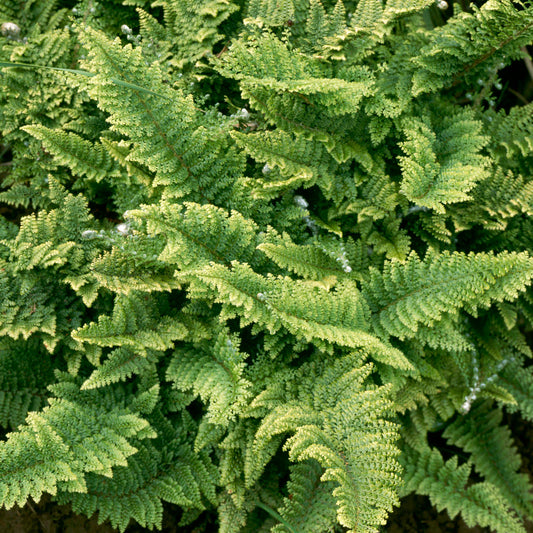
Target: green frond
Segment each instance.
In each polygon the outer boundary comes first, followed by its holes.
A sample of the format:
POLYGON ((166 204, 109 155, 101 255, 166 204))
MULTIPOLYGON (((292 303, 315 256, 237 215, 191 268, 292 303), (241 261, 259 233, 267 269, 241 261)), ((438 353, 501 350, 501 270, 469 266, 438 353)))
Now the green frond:
POLYGON ((349 263, 348 258, 342 263, 342 250, 339 245, 338 254, 336 259, 322 246, 317 243, 305 245, 299 245, 292 242, 289 235, 284 234, 278 243, 272 242, 261 243, 257 248, 278 265, 306 279, 328 282, 329 281, 334 284, 334 280, 338 278, 342 279, 346 277, 346 273, 352 272, 352 268, 349 263))
POLYGON ((162 7, 165 14, 166 29, 179 43, 173 56, 172 63, 180 69, 189 64, 193 64, 198 60, 212 53, 213 46, 225 36, 218 32, 218 26, 224 22, 232 13, 239 9, 237 5, 227 0, 157 0, 152 3, 152 7, 162 7))
POLYGON ((295 20, 296 8, 303 4, 307 8, 308 1, 294 0, 248 0, 247 16, 254 19, 259 19, 264 24, 271 27, 276 27, 285 25, 288 20, 295 20))
POLYGON ((370 306, 373 328, 381 335, 392 335, 402 339, 414 336, 420 325, 435 326, 445 313, 456 313, 461 307, 473 314, 479 308, 487 308, 494 302, 508 301, 514 299, 529 284, 533 274, 531 258, 526 254, 504 253, 498 255, 486 254, 468 254, 444 252, 438 255, 430 252, 422 262, 415 253, 411 253, 405 262, 393 261, 385 263, 383 272, 372 270, 369 284, 363 288, 362 293, 370 306))
POLYGON ((256 224, 235 211, 230 214, 225 210, 211 205, 200 205, 186 202, 181 204, 162 203, 158 205, 146 206, 139 210, 133 210, 128 213, 129 217, 146 222, 147 232, 152 235, 164 235, 167 243, 157 258, 166 264, 174 265, 181 270, 187 270, 192 265, 207 264, 211 261, 228 265, 233 260, 254 263, 254 255, 258 229, 256 224))
MULTIPOLYGON (((267 174, 273 169, 279 169, 282 178, 290 178, 290 189, 301 187, 309 188, 318 182, 327 183, 331 181, 338 166, 322 142, 305 139, 301 136, 295 136, 279 130, 251 134, 233 133, 232 137, 236 140, 238 146, 246 150, 248 154, 259 162, 267 164, 267 174)), ((265 187, 272 187, 276 182, 272 183, 269 178, 261 180, 265 182, 265 187)))
POLYGON ((307 342, 320 339, 343 346, 367 349, 372 356, 385 363, 402 368, 411 368, 410 364, 401 352, 383 343, 376 337, 368 333, 367 310, 366 303, 353 283, 347 281, 336 286, 336 292, 329 292, 323 289, 311 286, 303 281, 294 281, 289 278, 262 277, 251 270, 247 265, 233 262, 231 270, 219 265, 212 265, 201 270, 186 272, 178 278, 190 282, 194 290, 198 282, 214 291, 214 297, 216 301, 224 304, 225 310, 221 316, 233 317, 239 315, 242 326, 252 323, 261 324, 271 335, 283 327, 298 337, 303 337, 307 342), (300 306, 299 301, 305 301, 305 307, 300 306))
POLYGON ((97 101, 99 106, 110 113, 109 119, 115 129, 135 143, 128 157, 130 161, 146 165, 155 175, 153 186, 164 185, 168 196, 200 201, 206 203, 232 185, 235 177, 241 173, 243 159, 228 143, 224 122, 203 124, 201 111, 195 106, 192 98, 170 88, 162 83, 162 74, 157 65, 146 66, 140 48, 121 47, 118 39, 112 42, 100 33, 89 29, 80 37, 91 53, 86 66, 97 74, 91 78, 89 92, 97 101), (137 91, 136 86, 149 87, 154 94, 137 91), (124 85, 108 84, 110 78, 120 80, 124 85), (122 103, 119 107, 115 105, 117 101, 122 103))
POLYGON ((79 246, 75 245, 82 240, 82 232, 92 219, 88 209, 86 200, 81 196, 74 196, 64 192, 58 183, 51 179, 51 200, 58 203, 61 207, 48 211, 42 211, 37 215, 29 215, 22 218, 19 231, 15 239, 5 243, 10 248, 12 260, 20 261, 23 269, 32 264, 32 268, 50 266, 55 264, 62 265, 68 260, 75 262, 79 261, 79 246), (57 260, 49 256, 47 252, 51 245, 62 245, 62 253, 56 254, 57 260), (34 253, 32 248, 39 248, 34 253))
MULTIPOLYGON (((290 471, 291 478, 287 484, 288 497, 284 498, 283 507, 279 509, 281 516, 299 532, 320 533, 333 532, 336 521, 335 500, 332 494, 335 487, 334 482, 320 482, 324 471, 317 461, 311 460, 291 466, 290 471)), ((277 525, 272 529, 272 533, 290 533, 287 528, 282 525, 277 525)))
POLYGON ((218 336, 200 346, 180 347, 175 350, 166 372, 166 379, 172 383, 178 389, 184 391, 192 390, 194 394, 200 397, 203 403, 208 404, 206 419, 211 424, 226 425, 238 415, 249 400, 251 383, 243 377, 245 355, 239 351, 239 339, 234 335, 230 336, 228 331, 221 330, 218 336))
MULTIPOLYGON (((448 228, 448 220, 449 218, 447 214, 437 214, 432 211, 425 211, 423 207, 419 210, 417 206, 413 206, 413 212, 417 212, 417 219, 413 224, 413 230, 414 234, 426 241, 434 249, 439 250, 443 245, 449 245, 451 242, 452 231, 448 228)), ((472 193, 473 198, 477 193, 475 188, 472 193)), ((486 180, 482 182, 484 184, 486 180)))
POLYGON ((271 34, 266 33, 247 46, 237 41, 214 67, 223 75, 239 80, 243 96, 249 99, 252 105, 262 112, 268 121, 285 130, 292 131, 317 140, 326 141, 331 137, 331 133, 337 130, 343 131, 343 124, 338 122, 340 116, 357 113, 364 97, 373 94, 373 81, 371 73, 364 67, 355 70, 350 81, 332 77, 322 78, 318 77, 320 67, 314 65, 301 54, 296 54, 284 43, 271 34))
POLYGON ((319 49, 330 32, 329 27, 327 14, 320 0, 310 0, 309 5, 309 14, 306 22, 305 31, 308 37, 309 43, 308 47, 311 51, 314 49, 319 49))
POLYGON ((11 21, 17 21, 20 13, 20 5, 17 0, 5 0, 0 8, 0 23, 11 21))
POLYGON ((475 185, 487 177, 487 159, 478 152, 488 142, 487 137, 480 135, 482 124, 474 120, 472 113, 464 112, 452 118, 444 118, 440 124, 441 129, 436 132, 424 121, 417 119, 409 121, 404 130, 407 140, 401 146, 406 155, 400 158, 403 178, 400 190, 408 199, 418 205, 432 209, 441 214, 445 213, 445 204, 461 202, 471 199, 468 194, 475 185))
POLYGON ((39 125, 24 126, 22 129, 42 142, 45 149, 53 155, 58 163, 69 167, 74 174, 80 176, 86 176, 90 179, 100 181, 117 175, 116 167, 113 160, 109 154, 101 145, 92 143, 84 139, 75 133, 49 129, 39 125))
POLYGON ((521 415, 528 421, 533 421, 533 373, 530 368, 523 368, 516 362, 512 362, 502 370, 500 381, 505 388, 513 397, 517 403, 515 406, 511 405, 506 407, 511 412, 519 410, 521 415))
POLYGON ((360 0, 357 4, 357 6, 352 18, 351 23, 352 27, 360 28, 367 31, 383 17, 383 4, 382 0, 360 0))
POLYGON ((340 207, 339 212, 344 215, 353 214, 357 215, 358 222, 363 222, 369 220, 379 220, 388 216, 402 200, 399 191, 399 186, 391 178, 378 168, 369 173, 360 174, 357 170, 354 174, 354 179, 358 185, 358 197, 354 199, 350 199, 344 202, 340 207))
POLYGON ((510 506, 521 516, 528 517, 533 514, 533 496, 531 496, 531 484, 526 475, 517 472, 520 466, 520 459, 515 448, 508 428, 501 425, 502 415, 500 411, 493 409, 489 402, 484 402, 465 415, 463 419, 459 418, 446 428, 443 435, 449 443, 462 448, 471 455, 476 471, 483 476, 485 480, 497 487, 510 506))
MULTIPOLYGON (((287 403, 276 408, 264 418, 256 434, 252 454, 247 456, 254 466, 248 470, 248 485, 260 474, 259 464, 272 453, 271 446, 277 443, 280 436, 286 433, 292 434, 282 448, 289 453, 291 461, 300 462, 317 461, 325 471, 319 479, 323 482, 331 482, 334 486, 332 494, 336 501, 338 522, 352 531, 378 531, 377 526, 385 523, 386 511, 390 511, 396 499, 395 489, 399 481, 399 467, 394 459, 398 452, 394 445, 396 437, 396 426, 384 419, 392 406, 385 388, 365 391, 363 383, 370 371, 370 367, 353 368, 353 357, 348 357, 326 365, 323 369, 303 366, 300 371, 312 372, 314 376, 314 388, 308 391, 303 386, 300 394, 287 403), (332 422, 340 415, 347 425, 339 426, 332 422), (388 496, 382 500, 378 495, 383 490, 388 496)), ((293 487, 297 488, 298 478, 293 478, 293 487)), ((298 491, 303 491, 303 487, 298 485, 298 491)))
POLYGON ((91 472, 112 478, 114 466, 127 465, 127 459, 138 450, 129 443, 127 437, 133 437, 148 428, 148 423, 125 410, 118 407, 108 411, 94 396, 85 396, 85 403, 80 403, 60 398, 49 398, 49 405, 40 412, 29 413, 24 426, 16 433, 11 433, 6 441, 0 443, 0 454, 2 458, 0 470, 0 500, 6 508, 11 508, 15 503, 22 505, 30 497, 37 501, 44 491, 55 495, 63 486, 74 492, 87 490, 85 474, 91 472))
POLYGON ((415 96, 423 93, 432 92, 462 82, 474 88, 480 79, 484 84, 488 69, 496 67, 503 61, 505 65, 511 58, 519 58, 521 46, 526 46, 531 40, 531 28, 533 24, 533 7, 526 3, 521 9, 509 0, 488 0, 479 8, 474 6, 472 13, 463 12, 458 14, 442 26, 433 29, 428 35, 428 41, 412 59, 414 73, 412 91, 415 96))
POLYGON ((490 148, 495 157, 508 165, 515 166, 519 156, 528 157, 533 150, 533 104, 529 104, 522 106, 513 108, 507 113, 503 110, 496 114, 490 116, 491 121, 489 125, 489 131, 491 139, 490 148))
POLYGON ((141 353, 136 352, 127 346, 120 346, 112 351, 106 360, 96 368, 81 386, 81 390, 88 390, 101 387, 121 381, 124 381, 134 374, 140 374, 145 373, 147 368, 151 365, 150 358, 141 353))
POLYGON ((53 367, 50 355, 45 352, 34 337, 30 342, 14 341, 10 339, 3 339, 0 345, 0 425, 4 428, 15 429, 22 424, 30 411, 39 411, 46 403, 49 394, 45 387, 54 380, 53 367), (39 374, 34 372, 38 366, 39 374))
POLYGON ((533 37, 532 0, 438 3, 431 0, 133 0, 58 2, 0 0, 0 393, 0 426, 9 432, 0 444, 0 504, 9 508, 48 493, 77 512, 98 517, 124 533, 135 520, 141 529, 161 528, 164 504, 176 505, 178 529, 218 527, 221 533, 378 533, 401 495, 414 491, 465 522, 502 533, 525 533, 523 520, 533 515, 530 482, 519 472, 520 458, 502 418, 502 409, 533 421, 533 373, 529 364, 533 323, 533 258, 532 104, 518 106, 505 67, 523 59, 533 37))
POLYGON ((410 250, 411 239, 406 231, 400 228, 400 220, 397 218, 389 218, 384 220, 382 224, 378 226, 379 229, 374 230, 368 237, 367 244, 372 246, 375 253, 385 254, 388 259, 397 259, 401 261, 405 260, 410 250))
POLYGON ((100 285, 114 292, 127 295, 135 291, 155 292, 170 291, 180 286, 173 278, 174 269, 157 258, 162 249, 162 245, 159 241, 135 234, 125 235, 117 231, 112 234, 111 240, 115 246, 111 251, 105 252, 96 258, 90 265, 91 276, 98 281, 100 285))
POLYGON ((101 346, 126 346, 145 354, 148 348, 155 350, 165 350, 174 346, 174 340, 183 339, 186 335, 187 331, 184 325, 173 316, 161 316, 152 297, 148 295, 143 296, 133 293, 127 296, 117 295, 112 316, 101 315, 97 322, 89 323, 71 333, 76 341, 91 343, 101 346))
POLYGON ((521 175, 517 175, 510 171, 504 172, 500 167, 490 177, 482 182, 474 189, 472 194, 476 206, 478 206, 486 212, 505 229, 509 218, 522 214, 529 216, 533 215, 533 182, 527 180, 521 175))
POLYGON ((189 508, 205 509, 205 502, 214 497, 213 482, 205 482, 209 477, 214 475, 213 467, 206 455, 195 456, 186 444, 174 445, 169 450, 159 450, 151 444, 145 442, 139 446, 138 452, 128 459, 128 466, 114 468, 113 478, 104 480, 100 476, 92 475, 87 476, 87 493, 62 492, 58 496, 58 500, 63 503, 70 502, 75 512, 91 515, 98 509, 100 524, 107 519, 123 533, 126 529, 132 517, 142 526, 150 529, 162 527, 163 501, 189 508))
POLYGON ((440 509, 446 508, 450 516, 455 517, 459 512, 466 524, 472 526, 476 523, 482 527, 490 526, 498 533, 524 533, 525 529, 514 513, 509 510, 498 487, 488 482, 468 483, 472 464, 466 463, 458 466, 457 455, 445 462, 438 450, 427 447, 421 452, 410 452, 407 460, 404 492, 415 490, 420 494, 428 495, 433 505, 440 509))
MULTIPOLYGON (((102 145, 114 160, 127 170, 129 176, 133 178, 146 187, 151 187, 153 178, 143 167, 141 164, 135 162, 131 162, 128 157, 131 151, 131 144, 126 142, 115 142, 103 137, 100 140, 102 145)), ((154 194, 156 190, 150 189, 150 193, 154 194)))

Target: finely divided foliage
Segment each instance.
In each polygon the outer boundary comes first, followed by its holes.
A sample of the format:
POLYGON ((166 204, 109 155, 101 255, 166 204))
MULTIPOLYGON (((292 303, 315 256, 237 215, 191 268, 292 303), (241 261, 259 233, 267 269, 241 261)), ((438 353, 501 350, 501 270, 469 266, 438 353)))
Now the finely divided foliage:
POLYGON ((0 56, 0 174, 2 181, 0 227, 0 422, 8 433, 0 443, 0 503, 8 508, 48 493, 78 512, 98 516, 123 532, 133 520, 149 529, 161 528, 164 502, 176 504, 179 527, 227 533, 380 532, 400 497, 414 491, 464 520, 503 533, 525 533, 524 520, 533 516, 532 483, 519 471, 521 458, 503 421, 503 408, 533 422, 533 378, 528 342, 533 325, 533 255, 532 105, 499 108, 500 70, 522 57, 523 47, 533 42, 533 3, 526 1, 451 2, 444 18, 434 0, 131 0, 56 2, 2 2, 0 56), (453 449, 440 450, 429 436, 437 432, 453 449))

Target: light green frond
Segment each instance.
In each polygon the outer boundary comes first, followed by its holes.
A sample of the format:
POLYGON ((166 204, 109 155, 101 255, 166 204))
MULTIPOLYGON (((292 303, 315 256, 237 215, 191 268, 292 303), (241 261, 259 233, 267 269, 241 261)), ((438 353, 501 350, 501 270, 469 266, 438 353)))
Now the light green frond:
POLYGON ((303 186, 309 188, 318 181, 326 183, 333 179, 333 175, 338 166, 329 153, 322 142, 305 139, 301 136, 295 136, 280 130, 269 131, 253 134, 242 134, 237 132, 232 134, 238 145, 246 150, 250 156, 262 163, 266 163, 269 169, 279 168, 281 176, 291 179, 294 188, 303 186))
POLYGON ((384 17, 386 21, 394 21, 398 18, 413 14, 422 12, 434 4, 434 0, 410 0, 408 3, 401 0, 386 0, 386 5, 384 11, 384 17))
POLYGON ((144 354, 147 348, 158 350, 164 350, 173 347, 175 340, 185 338, 187 331, 185 326, 178 320, 170 316, 161 316, 157 309, 156 302, 148 295, 142 296, 133 293, 127 296, 117 295, 112 316, 100 315, 98 322, 92 322, 72 332, 72 336, 75 340, 105 346, 127 346, 144 354))
POLYGON ((167 264, 176 265, 179 269, 186 270, 192 265, 207 264, 211 261, 228 265, 233 260, 254 263, 253 258, 258 229, 256 224, 235 211, 228 215, 226 210, 210 205, 200 205, 186 202, 181 204, 162 203, 158 205, 146 206, 139 210, 129 211, 129 217, 147 222, 147 233, 154 235, 165 235, 166 244, 157 259, 167 264))
MULTIPOLYGON (((282 517, 299 532, 318 533, 332 532, 336 523, 335 500, 332 494, 335 487, 334 482, 320 482, 324 471, 318 462, 311 460, 291 466, 290 471, 291 478, 287 484, 288 497, 284 498, 283 506, 279 511, 282 517)), ((290 533, 286 527, 280 524, 271 529, 273 533, 290 533)))
POLYGON ((477 182, 483 181, 489 174, 486 169, 487 159, 478 153, 488 139, 480 134, 482 126, 480 122, 473 120, 471 113, 465 112, 451 119, 442 119, 440 131, 433 131, 428 124, 416 119, 409 122, 404 129, 407 141, 401 144, 403 150, 406 155, 400 158, 403 178, 400 190, 412 203, 435 210, 438 213, 445 213, 445 205, 472 199, 468 194, 477 182))
POLYGON ((158 255, 163 247, 160 243, 145 237, 140 236, 136 239, 122 236, 118 234, 115 240, 119 247, 115 247, 109 252, 104 252, 90 264, 91 276, 98 281, 100 285, 114 292, 126 295, 136 291, 155 292, 170 291, 180 286, 173 277, 174 268, 158 260, 158 255))
POLYGON ((124 381, 134 374, 144 374, 151 363, 146 355, 136 352, 127 346, 121 346, 112 351, 106 360, 94 370, 81 386, 82 391, 101 387, 121 381, 124 381))
POLYGON ((116 165, 110 155, 100 144, 96 144, 86 140, 75 133, 58 130, 53 130, 40 125, 24 126, 22 129, 41 141, 45 149, 50 152, 58 163, 69 167, 74 175, 85 176, 97 182, 117 175, 116 165))
POLYGON ((50 405, 38 413, 30 413, 25 421, 27 425, 17 433, 12 433, 0 446, 1 465, 0 470, 0 500, 8 509, 16 503, 22 505, 30 496, 38 501, 44 491, 54 494, 63 486, 77 492, 86 490, 85 473, 92 472, 112 478, 114 466, 127 465, 127 458, 137 451, 124 436, 134 437, 149 426, 147 422, 119 408, 109 411, 102 405, 94 402, 94 397, 85 397, 85 404, 62 399, 49 399, 50 405))
POLYGON ((221 330, 217 338, 209 341, 200 346, 180 347, 175 350, 166 372, 166 379, 172 382, 177 389, 184 391, 192 390, 195 395, 199 396, 204 403, 208 404, 206 420, 212 423, 226 426, 239 414, 247 403, 250 396, 251 383, 243 377, 245 354, 239 351, 239 339, 234 335, 230 336, 228 331, 221 330))
MULTIPOLYGON (((249 0, 247 12, 247 16, 254 19, 258 19, 265 25, 272 27, 282 26, 286 24, 288 20, 295 20, 295 0, 249 0)), ((303 2, 296 0, 296 4, 302 4, 303 2)))
POLYGON ((498 159, 502 159, 506 163, 514 166, 516 159, 520 156, 529 157, 533 150, 533 104, 531 103, 526 105, 518 107, 514 107, 507 113, 502 110, 498 114, 490 115, 491 121, 489 125, 489 131, 491 139, 490 147, 493 153, 498 159))
POLYGON ((337 285, 335 292, 329 292, 322 288, 316 287, 304 281, 295 281, 288 278, 270 276, 265 278, 253 272, 248 266, 234 262, 231 270, 225 268, 221 265, 213 265, 202 270, 186 272, 183 276, 183 280, 193 280, 193 288, 198 280, 215 292, 215 301, 223 303, 228 317, 240 316, 241 324, 256 323, 263 326, 271 334, 276 333, 282 326, 298 338, 303 338, 306 342, 322 340, 343 346, 365 349, 373 358, 386 364, 405 369, 411 368, 411 364, 400 351, 384 343, 377 337, 368 333, 367 312, 367 304, 361 296, 354 283, 347 281, 337 285))
MULTIPOLYGON (((348 357, 319 369, 302 367, 300 371, 316 373, 313 390, 309 396, 302 386, 302 394, 287 403, 276 408, 264 418, 256 434, 253 447, 254 453, 248 456, 254 466, 248 472, 248 484, 257 478, 261 471, 260 464, 272 453, 271 446, 277 445, 280 436, 287 433, 291 435, 283 447, 289 454, 291 461, 307 463, 316 461, 325 471, 319 479, 323 482, 331 482, 332 494, 336 501, 338 521, 351 531, 378 531, 377 526, 384 523, 386 515, 384 508, 396 502, 395 487, 399 481, 398 474, 399 468, 394 459, 398 452, 393 443, 396 438, 396 426, 383 419, 393 404, 386 398, 387 390, 364 390, 362 383, 370 371, 369 367, 353 368, 354 358, 348 357), (377 496, 382 489, 387 493, 387 504, 377 496), (339 426, 333 422, 339 415, 347 425, 339 426)), ((301 485, 296 476, 293 480, 293 490, 303 491, 305 484, 301 485)))
POLYGON ((145 165, 156 174, 153 185, 165 185, 167 196, 187 198, 205 203, 232 185, 235 177, 241 173, 243 159, 228 143, 224 130, 227 126, 223 123, 203 124, 201 111, 195 106, 192 98, 163 84, 161 72, 156 65, 146 66, 140 48, 132 49, 130 45, 122 48, 118 40, 111 42, 101 33, 89 29, 80 36, 91 53, 87 66, 97 74, 90 79, 89 93, 97 100, 99 106, 110 113, 110 120, 116 130, 134 142, 134 147, 128 157, 130 161, 145 165), (139 91, 136 87, 150 87, 153 94, 139 91), (123 84, 108 84, 110 78, 120 80, 123 84))
POLYGON ((373 316, 372 323, 376 331, 382 334, 396 336, 400 338, 413 337, 418 329, 419 324, 436 327, 443 314, 457 312, 461 307, 471 313, 475 313, 477 308, 488 308, 493 302, 511 300, 524 290, 533 276, 533 263, 527 254, 503 253, 499 255, 450 253, 444 252, 439 255, 430 254, 422 261, 412 252, 405 262, 393 261, 385 263, 383 272, 372 270, 370 282, 363 289, 362 293, 369 304, 373 316))
POLYGON ((531 38, 529 29, 533 23, 533 7, 526 4, 522 10, 509 0, 490 0, 483 3, 481 8, 474 7, 472 13, 463 12, 458 14, 442 26, 435 28, 430 32, 428 41, 412 59, 414 70, 412 91, 414 95, 435 91, 462 82, 475 88, 479 78, 484 83, 488 69, 496 67, 501 62, 507 63, 509 59, 519 57, 521 47, 530 43, 531 38))
POLYGON ((345 269, 343 269, 343 265, 339 258, 341 257, 341 251, 339 248, 337 261, 332 256, 318 244, 299 245, 292 242, 289 236, 285 233, 280 240, 279 244, 272 242, 261 243, 257 248, 263 252, 279 266, 288 270, 306 279, 317 280, 330 280, 333 284, 333 278, 344 278, 348 272, 347 268, 351 269, 346 258, 345 269))

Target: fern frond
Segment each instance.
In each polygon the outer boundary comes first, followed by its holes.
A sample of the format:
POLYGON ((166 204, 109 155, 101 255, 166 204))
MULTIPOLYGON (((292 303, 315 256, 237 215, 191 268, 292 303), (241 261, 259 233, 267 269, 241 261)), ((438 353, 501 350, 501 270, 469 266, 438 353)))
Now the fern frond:
POLYGON ((256 224, 235 211, 229 215, 225 210, 211 205, 200 205, 186 202, 181 205, 167 203, 143 207, 143 209, 130 211, 128 216, 146 222, 148 233, 152 235, 165 235, 166 244, 159 256, 159 260, 167 264, 176 265, 179 269, 186 270, 192 265, 207 264, 211 261, 228 265, 233 260, 254 263, 255 242, 258 229, 256 224))
POLYGON ((299 462, 316 461, 326 470, 319 479, 324 482, 331 482, 335 485, 332 494, 336 500, 338 521, 351 531, 378 532, 376 526, 383 524, 386 514, 383 507, 385 500, 381 500, 374 491, 378 487, 387 493, 388 506, 395 502, 395 488, 398 468, 393 459, 398 453, 393 444, 395 437, 395 426, 382 418, 391 406, 385 389, 369 391, 363 389, 362 384, 369 371, 369 367, 353 368, 347 363, 353 358, 349 357, 323 368, 316 377, 314 391, 304 392, 292 401, 276 408, 264 418, 256 434, 252 453, 248 456, 250 465, 246 471, 249 485, 261 471, 257 469, 268 455, 271 445, 277 444, 278 436, 288 433, 293 435, 283 444, 291 460, 299 462), (349 434, 338 426, 329 423, 339 415, 348 422, 349 434), (376 428, 379 428, 380 442, 376 441, 376 428), (313 405, 321 405, 321 411, 316 411, 313 405))
POLYGON ((203 124, 202 114, 194 105, 192 98, 170 88, 162 83, 162 74, 156 65, 146 66, 140 49, 132 49, 130 45, 122 48, 118 40, 111 42, 101 33, 88 29, 81 37, 91 54, 87 66, 98 73, 91 78, 89 92, 98 102, 99 106, 110 113, 110 120, 116 129, 134 142, 134 148, 128 157, 130 161, 146 165, 155 175, 153 185, 165 185, 167 196, 192 199, 207 203, 225 189, 232 187, 234 178, 242 172, 243 159, 228 143, 224 123, 203 124), (139 91, 138 87, 149 86, 157 91, 159 96, 139 91), (124 85, 108 84, 110 78, 120 80, 124 85), (119 107, 115 105, 117 101, 122 103, 119 107))
POLYGON ((413 252, 404 263, 398 261, 386 262, 383 271, 372 270, 370 282, 363 289, 362 293, 369 304, 373 316, 372 323, 376 331, 381 335, 392 335, 400 338, 413 337, 421 324, 434 327, 445 313, 455 313, 462 307, 470 313, 476 313, 477 308, 488 308, 492 302, 508 301, 518 296, 530 282, 533 275, 533 263, 527 254, 503 253, 499 255, 450 253, 444 252, 437 256, 430 252, 422 262, 413 252))
POLYGON ((489 402, 484 402, 448 426, 442 435, 451 444, 460 447, 471 454, 476 471, 482 475, 485 480, 497 487, 507 502, 520 516, 527 517, 533 515, 533 496, 531 496, 531 484, 526 475, 517 473, 520 463, 520 459, 513 445, 509 429, 501 425, 502 415, 500 410, 493 409, 489 402))
POLYGON ((29 411, 39 411, 46 403, 49 394, 45 387, 54 380, 52 362, 49 354, 45 353, 39 342, 35 338, 26 342, 15 341, 4 337, 0 345, 0 426, 15 429, 23 423, 29 411), (36 367, 40 368, 38 375, 34 371, 36 367))
POLYGON ((368 349, 372 357, 391 365, 406 369, 412 366, 400 351, 384 344, 378 338, 366 332, 368 328, 366 302, 362 299, 354 284, 347 282, 337 286, 336 292, 332 293, 289 278, 263 277, 255 273, 246 265, 233 262, 231 270, 219 265, 213 265, 200 270, 186 272, 177 279, 192 281, 193 288, 200 281, 215 292, 215 300, 224 304, 225 310, 222 315, 229 317, 240 316, 242 326, 252 323, 259 323, 272 334, 278 331, 282 326, 298 337, 303 337, 307 342, 320 339, 348 347, 368 349), (300 305, 300 301, 305 301, 305 308, 300 305))
POLYGON ((158 6, 163 8, 165 16, 165 27, 179 43, 172 59, 172 63, 181 69, 186 65, 193 63, 207 55, 212 53, 213 46, 225 36, 218 32, 218 26, 224 22, 232 13, 239 9, 237 5, 227 0, 157 0, 152 3, 152 7, 158 6))
POLYGON ((479 154, 480 149, 488 142, 487 137, 480 135, 482 124, 474 120, 471 113, 464 112, 460 115, 443 119, 440 131, 434 133, 429 125, 418 119, 410 121, 405 130, 407 141, 401 144, 406 156, 399 158, 402 169, 403 179, 400 191, 411 201, 418 205, 432 209, 439 213, 445 213, 445 204, 465 201, 471 198, 468 194, 473 187, 488 176, 486 158, 479 154))
POLYGON ((279 266, 287 269, 306 279, 317 280, 317 281, 335 278, 344 278, 347 272, 351 272, 352 270, 347 259, 345 261, 344 269, 341 260, 341 251, 339 250, 337 259, 335 259, 321 246, 317 244, 300 245, 293 243, 288 235, 284 234, 278 243, 274 242, 267 242, 259 244, 257 248, 264 253, 279 266))
POLYGON ((71 132, 52 130, 39 125, 24 126, 22 129, 41 141, 46 150, 53 154, 57 162, 70 168, 75 175, 83 175, 98 182, 106 178, 111 178, 117 175, 117 170, 113 160, 105 149, 100 144, 94 144, 71 132))
POLYGON ((469 477, 471 469, 471 463, 459 465, 456 456, 445 462, 438 450, 427 447, 419 453, 413 451, 409 455, 405 478, 406 482, 404 492, 415 490, 420 494, 428 495, 432 503, 439 509, 445 508, 452 518, 460 512, 466 524, 472 526, 476 524, 493 527, 497 533, 524 533, 525 529, 514 513, 510 511, 506 505, 498 487, 488 482, 469 483, 469 477))
POLYGON ((108 480, 104 486, 99 476, 91 475, 87 476, 87 493, 61 492, 57 499, 62 503, 70 502, 75 512, 91 515, 98 509, 100 524, 107 519, 123 533, 133 517, 141 526, 149 528, 161 528, 163 513, 163 501, 189 508, 205 509, 206 498, 214 498, 214 487, 210 480, 206 485, 206 479, 216 474, 211 463, 206 455, 197 456, 190 451, 187 444, 175 445, 168 450, 160 451, 149 443, 143 443, 136 454, 128 459, 128 467, 115 467, 113 478, 108 480))
POLYGON ((39 413, 30 413, 26 419, 26 426, 17 433, 11 433, 7 440, 0 444, 1 465, 0 470, 0 501, 9 509, 16 503, 22 505, 30 496, 38 501, 44 491, 54 494, 63 486, 77 492, 86 490, 85 473, 93 472, 112 478, 114 466, 127 465, 127 458, 138 450, 128 442, 127 437, 132 437, 147 429, 149 423, 118 407, 109 411, 104 406, 94 402, 94 395, 85 398, 86 404, 58 398, 48 400, 50 404, 39 413))
POLYGON ((97 322, 89 323, 71 333, 76 341, 92 343, 101 346, 130 346, 142 354, 146 354, 146 349, 163 350, 173 347, 175 340, 184 338, 187 332, 185 326, 176 319, 170 316, 161 316, 158 311, 154 302, 150 296, 143 297, 133 293, 128 296, 117 295, 112 316, 101 315, 97 322))
POLYGON ((135 374, 145 373, 150 365, 150 356, 147 357, 142 354, 137 353, 127 346, 120 346, 112 351, 109 355, 107 360, 97 367, 82 385, 80 390, 88 390, 105 386, 114 383, 125 380, 135 374))
MULTIPOLYGON (((289 496, 284 499, 283 507, 278 511, 298 532, 321 533, 333 531, 336 522, 335 507, 335 500, 332 494, 335 487, 334 482, 320 482, 324 470, 317 461, 309 460, 290 467, 291 478, 287 484, 287 488, 289 496)), ((289 533, 286 527, 278 525, 272 529, 273 533, 289 533)))
POLYGON ((509 0, 489 0, 479 8, 475 7, 472 13, 459 13, 444 25, 433 29, 429 36, 429 40, 412 59, 414 70, 412 91, 415 96, 450 86, 460 81, 474 87, 478 79, 484 80, 488 69, 496 67, 501 62, 507 63, 510 58, 519 58, 521 47, 530 43, 533 26, 533 7, 525 3, 521 9, 509 0))
POLYGON ((201 346, 179 348, 175 350, 166 372, 166 379, 172 382, 177 389, 185 391, 191 390, 201 398, 203 402, 209 404, 207 409, 206 420, 213 424, 226 425, 240 413, 250 397, 250 391, 251 383, 243 377, 245 355, 239 351, 238 340, 235 335, 230 336, 228 331, 222 330, 216 339, 201 346))

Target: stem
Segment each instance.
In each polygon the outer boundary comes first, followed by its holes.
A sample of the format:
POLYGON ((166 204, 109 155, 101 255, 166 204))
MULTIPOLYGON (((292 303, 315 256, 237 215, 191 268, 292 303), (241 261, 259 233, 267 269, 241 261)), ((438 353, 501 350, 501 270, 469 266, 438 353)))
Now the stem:
MULTIPOLYGON (((45 69, 58 71, 81 75, 88 77, 93 77, 97 74, 95 73, 77 69, 72 69, 32 64, 0 61, 0 68, 18 68, 45 69)), ((169 99, 168 97, 134 84, 130 83, 114 78, 110 78, 110 81, 117 85, 133 89, 156 96, 167 99, 169 99)))
POLYGON ((274 510, 261 502, 257 502, 255 507, 258 507, 262 509, 285 526, 291 533, 299 533, 298 531, 293 528, 290 524, 285 521, 281 515, 280 515, 274 510))
POLYGON ((533 63, 530 55, 526 47, 525 46, 520 49, 524 52, 524 62, 525 64, 531 79, 533 80, 533 63))

